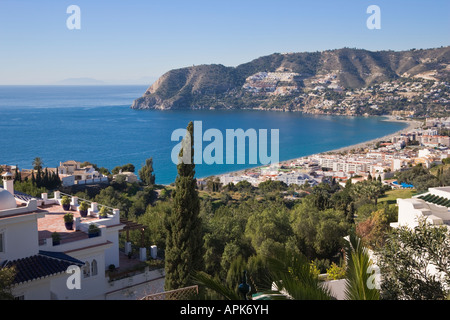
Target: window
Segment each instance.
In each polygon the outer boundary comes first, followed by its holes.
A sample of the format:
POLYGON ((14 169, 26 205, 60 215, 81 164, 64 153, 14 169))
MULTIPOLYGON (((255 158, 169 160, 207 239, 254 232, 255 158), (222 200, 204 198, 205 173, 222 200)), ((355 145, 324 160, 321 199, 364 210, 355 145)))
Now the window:
POLYGON ((87 278, 92 276, 96 276, 98 273, 98 264, 96 260, 95 259, 90 262, 86 261, 84 266, 83 269, 83 274, 84 278, 87 278))
POLYGON ((83 274, 84 278, 90 277, 90 266, 89 261, 88 263, 86 260, 85 265, 83 268, 83 274))
POLYGON ((91 270, 91 275, 93 276, 97 275, 98 271, 97 270, 97 262, 95 259, 92 261, 91 270))

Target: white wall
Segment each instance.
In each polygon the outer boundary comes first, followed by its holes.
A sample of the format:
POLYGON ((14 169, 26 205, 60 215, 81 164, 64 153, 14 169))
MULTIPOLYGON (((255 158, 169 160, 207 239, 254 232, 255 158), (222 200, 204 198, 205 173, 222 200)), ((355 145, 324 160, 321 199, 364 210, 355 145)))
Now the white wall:
POLYGON ((61 179, 63 187, 64 186, 71 186, 75 184, 75 176, 71 175, 72 176, 68 176, 64 177, 61 179))
POLYGON ((397 199, 398 209, 398 225, 403 226, 407 226, 411 228, 418 226, 418 220, 422 215, 422 211, 416 210, 418 209, 414 207, 421 207, 426 208, 426 204, 420 205, 421 200, 411 199, 397 199))
POLYGON ((37 223, 38 214, 34 213, 17 216, 9 217, 3 217, 0 221, 0 230, 4 235, 4 246, 5 252, 0 253, 0 260, 14 260, 35 255, 39 252, 39 241, 37 223))
POLYGON ((47 279, 36 280, 29 283, 23 284, 17 286, 12 289, 12 293, 15 297, 24 296, 24 300, 51 300, 51 293, 49 289, 51 278, 45 278, 47 279))
POLYGON ((111 247, 108 248, 105 252, 105 268, 108 268, 112 263, 117 269, 120 265, 119 258, 119 245, 118 232, 117 230, 113 230, 111 231, 106 229, 106 239, 112 243, 111 247))
POLYGON ((67 281, 72 275, 68 273, 61 277, 51 281, 51 291, 55 293, 58 300, 77 300, 100 299, 104 299, 104 293, 106 289, 105 267, 104 256, 104 246, 99 247, 96 247, 69 253, 69 255, 83 262, 88 262, 91 266, 94 259, 97 261, 97 275, 91 275, 85 279, 82 268, 80 271, 80 289, 69 289, 67 286, 67 281))

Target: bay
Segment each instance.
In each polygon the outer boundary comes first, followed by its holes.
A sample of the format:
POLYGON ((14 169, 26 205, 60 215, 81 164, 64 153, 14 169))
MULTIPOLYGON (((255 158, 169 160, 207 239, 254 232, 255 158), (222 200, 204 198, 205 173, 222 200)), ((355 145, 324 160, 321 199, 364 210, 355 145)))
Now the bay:
MULTIPOLYGON (((21 168, 31 168, 34 157, 41 157, 46 167, 55 167, 66 160, 88 161, 111 170, 116 166, 133 163, 138 171, 147 158, 153 157, 157 184, 168 184, 174 182, 177 173, 176 166, 171 160, 172 149, 179 143, 170 139, 174 130, 186 127, 189 121, 202 121, 203 132, 209 129, 218 129, 225 135, 226 129, 256 129, 267 129, 270 138, 270 129, 279 129, 279 140, 280 160, 286 160, 335 149, 381 137, 403 129, 407 126, 402 123, 384 121, 383 117, 358 117, 306 115, 295 112, 286 112, 243 110, 171 110, 167 111, 153 110, 130 110, 133 100, 141 96, 148 86, 0 86, 0 164, 17 165, 21 168)), ((248 163, 247 153, 247 164, 196 165, 196 175, 199 178, 239 170, 255 166, 248 163)), ((204 142, 203 147, 207 146, 210 142, 204 142)))

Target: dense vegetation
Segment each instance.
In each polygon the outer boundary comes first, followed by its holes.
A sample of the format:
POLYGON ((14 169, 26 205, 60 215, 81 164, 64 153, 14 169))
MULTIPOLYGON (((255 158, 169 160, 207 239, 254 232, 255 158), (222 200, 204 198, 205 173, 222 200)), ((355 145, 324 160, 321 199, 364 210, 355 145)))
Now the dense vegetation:
MULTIPOLYGON (((339 279, 346 275, 343 255, 346 246, 345 235, 354 234, 361 239, 364 246, 378 252, 389 249, 386 245, 388 239, 395 236, 388 224, 397 221, 397 208, 394 201, 397 196, 410 197, 412 193, 391 190, 376 179, 355 183, 348 182, 344 187, 334 181, 326 181, 314 187, 306 186, 288 186, 281 182, 267 181, 255 187, 245 181, 235 184, 223 185, 213 178, 196 190, 199 195, 199 216, 200 232, 203 240, 203 254, 197 261, 202 261, 201 269, 219 283, 234 289, 241 282, 243 270, 247 270, 250 283, 254 290, 262 290, 270 287, 272 281, 268 277, 270 265, 267 263, 281 252, 289 252, 301 255, 308 262, 313 273, 328 273, 330 279, 339 279)), ((147 226, 145 233, 146 246, 157 244, 162 258, 167 250, 167 224, 173 216, 176 194, 174 186, 150 186, 126 184, 120 185, 116 182, 99 193, 95 199, 104 203, 122 207, 122 214, 147 226)), ((430 171, 419 166, 411 168, 399 174, 399 178, 413 177, 413 181, 419 181, 424 174, 439 180, 433 173, 443 171, 443 176, 450 174, 445 165, 430 171)), ((392 270, 392 261, 385 260, 387 265, 386 270, 392 270)), ((393 298, 389 294, 381 292, 383 298, 393 298)), ((136 233, 132 236, 137 242, 141 235, 136 233)))
MULTIPOLYGON (((225 281, 234 283, 243 265, 252 267, 252 280, 260 284, 267 284, 262 275, 263 258, 285 249, 295 252, 301 252, 313 263, 319 272, 324 273, 334 265, 342 267, 342 251, 345 242, 344 237, 356 228, 355 219, 362 222, 372 218, 372 212, 379 211, 383 214, 389 215, 390 219, 374 223, 387 223, 395 219, 395 208, 376 201, 386 191, 378 180, 354 184, 348 183, 344 189, 334 181, 326 182, 314 187, 288 186, 281 182, 269 181, 260 184, 257 188, 244 181, 234 185, 223 186, 217 182, 208 183, 205 190, 199 190, 199 221, 203 244, 202 270, 225 281), (286 200, 285 195, 296 194, 298 200, 286 200)), ((167 251, 167 223, 172 219, 178 192, 171 186, 156 186, 148 187, 115 182, 94 197, 95 201, 120 208, 123 215, 147 226, 145 237, 148 246, 155 244, 163 251, 167 251)), ((141 234, 134 234, 136 242, 141 234)), ((80 193, 79 197, 87 197, 80 193)), ((375 232, 369 235, 374 237, 375 232)))
MULTIPOLYGON (((308 264, 308 272, 317 275, 327 272, 330 279, 344 278, 351 270, 345 268, 344 253, 347 249, 346 235, 356 235, 364 246, 382 255, 382 269, 392 277, 381 290, 381 297, 388 299, 395 298, 428 298, 436 294, 444 298, 444 290, 434 279, 422 278, 416 281, 427 291, 421 294, 408 279, 404 279, 395 265, 408 264, 411 256, 421 243, 428 245, 422 250, 442 250, 444 258, 448 256, 446 249, 437 244, 449 242, 448 233, 443 230, 432 232, 422 225, 418 237, 422 235, 425 239, 408 236, 403 229, 395 232, 391 230, 390 223, 397 221, 396 196, 410 197, 412 191, 400 192, 383 185, 380 180, 372 179, 356 183, 349 181, 343 186, 332 180, 325 180, 314 187, 291 185, 269 180, 256 187, 245 181, 235 184, 223 185, 216 179, 212 178, 196 187, 194 166, 178 166, 179 174, 175 185, 165 186, 143 183, 128 183, 119 176, 109 186, 94 194, 79 192, 77 196, 120 209, 123 217, 145 225, 144 246, 158 245, 159 257, 171 260, 173 265, 182 264, 176 258, 179 252, 171 253, 174 249, 187 248, 178 240, 185 239, 191 248, 183 261, 195 261, 195 265, 187 265, 180 277, 172 283, 171 288, 187 285, 194 270, 202 271, 217 283, 233 289, 242 281, 242 272, 246 269, 253 292, 270 288, 273 280, 267 277, 272 273, 270 261, 278 261, 279 254, 285 252, 308 264), (413 247, 402 255, 399 248, 413 247), (431 240, 433 236, 439 240, 431 240)), ((398 174, 398 180, 417 185, 419 190, 432 186, 449 185, 450 170, 446 159, 443 165, 428 170, 420 166, 412 167, 398 174)), ((141 232, 131 232, 132 243, 141 243, 141 232)), ((142 170, 142 177, 149 177, 154 181, 153 170, 142 170)), ((179 272, 176 268, 168 268, 168 273, 179 272)), ((213 293, 209 292, 208 297, 218 298, 213 293)), ((151 169, 151 160, 147 164, 151 169)))
POLYGON ((42 193, 46 193, 50 190, 55 190, 61 186, 61 180, 57 172, 49 171, 48 168, 43 169, 43 162, 40 157, 36 157, 33 161, 33 167, 34 171, 32 172, 31 177, 22 178, 22 174, 17 166, 13 174, 14 176, 14 184, 15 190, 36 197, 40 197, 42 193))

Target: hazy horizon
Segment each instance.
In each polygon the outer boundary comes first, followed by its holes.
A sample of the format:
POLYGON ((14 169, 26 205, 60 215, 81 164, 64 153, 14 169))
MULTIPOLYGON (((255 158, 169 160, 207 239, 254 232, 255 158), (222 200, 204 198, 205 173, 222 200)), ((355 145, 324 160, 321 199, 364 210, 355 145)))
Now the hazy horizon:
POLYGON ((359 0, 296 1, 292 0, 270 1, 210 1, 204 0, 163 2, 138 0, 129 3, 99 0, 55 1, 48 0, 32 1, 3 0, 0 4, 0 69, 0 85, 51 85, 66 79, 89 78, 109 84, 149 84, 169 70, 204 64, 220 64, 233 67, 273 53, 326 51, 347 47, 374 51, 391 50, 398 51, 434 48, 450 45, 449 1, 439 0, 424 2, 415 0, 390 2, 386 0, 371 1, 359 0), (371 15, 366 12, 370 5, 377 5, 380 9, 381 29, 370 30, 365 23, 371 15), (66 13, 72 4, 80 8, 79 29, 69 29, 68 24, 73 12, 66 13))

